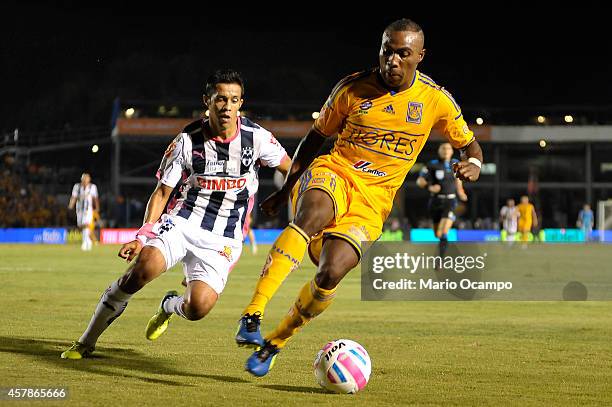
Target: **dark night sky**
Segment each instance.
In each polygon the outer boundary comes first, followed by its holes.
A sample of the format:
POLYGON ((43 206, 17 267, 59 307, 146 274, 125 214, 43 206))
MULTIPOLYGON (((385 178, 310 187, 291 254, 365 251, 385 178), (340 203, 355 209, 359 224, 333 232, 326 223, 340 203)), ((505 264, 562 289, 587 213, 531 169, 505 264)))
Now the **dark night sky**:
MULTIPOLYGON (((426 12, 414 13, 406 12, 373 16, 366 8, 356 10, 361 16, 354 18, 339 18, 340 14, 315 11, 310 14, 293 11, 290 18, 260 17, 248 11, 226 13, 196 8, 166 13, 158 8, 157 15, 130 15, 122 10, 38 6, 5 6, 0 42, 1 62, 0 88, 3 98, 0 114, 0 130, 6 131, 15 127, 36 130, 61 128, 67 122, 75 126, 108 125, 112 98, 167 100, 199 100, 202 84, 209 73, 217 67, 232 67, 241 71, 247 80, 247 100, 262 102, 304 102, 319 106, 336 81, 345 75, 376 64, 381 32, 386 25, 397 17, 410 16, 424 27, 428 53, 420 69, 450 90, 464 107, 502 107, 568 105, 612 105, 612 87, 607 77, 612 70, 607 55, 610 35, 604 35, 603 22, 595 11, 578 14, 573 9, 556 17, 551 11, 520 10, 446 16, 426 12)), ((151 7, 143 6, 141 13, 152 11, 151 7)))

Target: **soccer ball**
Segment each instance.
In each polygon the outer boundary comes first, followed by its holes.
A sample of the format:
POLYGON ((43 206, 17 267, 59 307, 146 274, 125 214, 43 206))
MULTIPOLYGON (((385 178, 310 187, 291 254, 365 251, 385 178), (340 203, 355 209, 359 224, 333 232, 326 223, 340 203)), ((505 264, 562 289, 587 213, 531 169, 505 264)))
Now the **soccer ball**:
POLYGON ((343 339, 339 339, 327 343, 318 353, 314 362, 314 374, 319 385, 326 389, 336 393, 345 393, 354 394, 365 387, 369 379, 371 372, 371 361, 367 352, 360 344, 351 340, 343 339))

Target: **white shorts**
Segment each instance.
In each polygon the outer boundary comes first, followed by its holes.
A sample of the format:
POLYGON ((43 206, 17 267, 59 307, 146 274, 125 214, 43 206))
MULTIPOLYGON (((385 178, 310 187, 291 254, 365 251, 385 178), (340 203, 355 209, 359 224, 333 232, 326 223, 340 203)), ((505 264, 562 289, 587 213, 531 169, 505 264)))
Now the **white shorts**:
POLYGON ((93 210, 88 210, 84 211, 78 211, 77 214, 77 224, 79 228, 83 228, 90 227, 90 226, 93 222, 93 210))
POLYGON ((161 251, 165 259, 167 270, 181 261, 187 282, 196 280, 204 282, 212 288, 219 294, 223 291, 229 274, 239 259, 242 249, 242 242, 238 240, 216 235, 193 224, 181 217, 164 214, 159 222, 154 225, 153 230, 158 236, 147 241, 146 245, 155 247, 161 251))

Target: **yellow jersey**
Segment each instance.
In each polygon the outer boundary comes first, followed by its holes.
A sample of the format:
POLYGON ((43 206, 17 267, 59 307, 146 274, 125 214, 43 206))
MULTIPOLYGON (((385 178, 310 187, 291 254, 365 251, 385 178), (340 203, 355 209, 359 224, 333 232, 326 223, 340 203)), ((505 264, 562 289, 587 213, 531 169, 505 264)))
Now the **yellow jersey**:
POLYGON ((460 108, 449 92, 418 70, 409 88, 400 92, 388 91, 379 76, 378 67, 348 76, 338 83, 322 108, 313 126, 320 134, 327 136, 339 135, 332 150, 326 159, 346 169, 366 187, 377 186, 396 191, 415 162, 433 128, 437 128, 443 133, 454 148, 463 148, 474 140, 474 135, 465 122, 460 108))
POLYGON ((524 204, 522 203, 517 205, 518 210, 520 215, 519 221, 525 223, 531 224, 532 222, 532 215, 535 209, 533 205, 529 203, 524 204))

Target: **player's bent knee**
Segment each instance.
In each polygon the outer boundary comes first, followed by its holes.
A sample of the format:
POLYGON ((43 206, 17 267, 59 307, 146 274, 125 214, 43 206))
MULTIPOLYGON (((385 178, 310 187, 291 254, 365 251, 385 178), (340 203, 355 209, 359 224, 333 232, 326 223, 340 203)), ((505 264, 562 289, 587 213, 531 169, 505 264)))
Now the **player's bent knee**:
POLYGON ((359 255, 356 249, 345 240, 332 237, 327 239, 324 243, 323 249, 317 273, 315 277, 315 281, 320 288, 327 289, 331 289, 335 288, 348 272, 359 263, 359 255))
POLYGON ((321 264, 317 273, 315 277, 315 281, 320 288, 327 289, 332 289, 336 287, 340 282, 344 276, 349 271, 339 267, 328 264, 321 264))
POLYGON ((188 284, 188 288, 184 298, 184 307, 183 309, 187 318, 194 321, 204 318, 212 309, 216 303, 218 296, 214 289, 204 282, 195 280, 197 281, 192 281, 188 284))
POLYGON ((216 299, 203 299, 196 300, 192 298, 185 300, 184 308, 185 314, 189 320, 195 321, 204 318, 212 309, 216 303, 216 299))
POLYGON ((329 195, 323 191, 315 189, 307 191, 302 196, 299 201, 296 215, 294 221, 295 224, 311 236, 319 232, 331 223, 334 217, 334 207, 333 202, 329 195))
POLYGON ((351 264, 344 261, 335 261, 331 258, 330 261, 323 261, 319 266, 315 279, 318 286, 324 289, 332 289, 336 287, 347 273, 351 270, 353 266, 352 261, 351 264))

